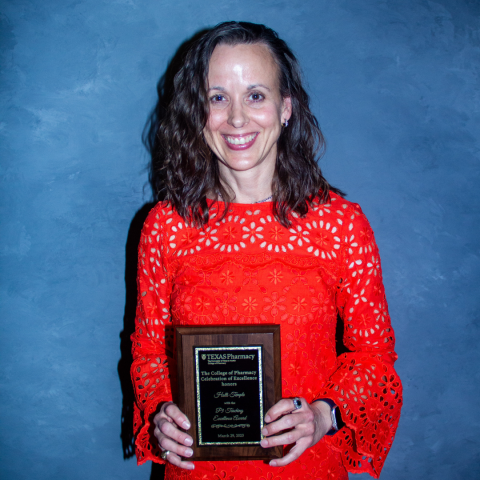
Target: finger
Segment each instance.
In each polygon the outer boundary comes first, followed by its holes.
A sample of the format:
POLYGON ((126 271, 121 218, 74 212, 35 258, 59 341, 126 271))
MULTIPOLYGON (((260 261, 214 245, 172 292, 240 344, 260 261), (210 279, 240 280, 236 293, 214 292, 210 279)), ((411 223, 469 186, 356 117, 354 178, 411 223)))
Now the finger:
POLYGON ((160 414, 163 412, 166 416, 173 420, 176 424, 182 428, 187 429, 191 428, 191 423, 185 414, 179 409, 177 405, 172 402, 168 402, 160 409, 160 414))
POLYGON ((194 463, 186 461, 183 461, 181 457, 176 454, 172 452, 170 452, 167 457, 167 461, 172 464, 180 468, 186 469, 188 470, 192 470, 195 468, 194 463))
POLYGON ((275 467, 279 467, 287 465, 291 463, 300 457, 309 446, 308 440, 303 441, 301 438, 296 444, 284 457, 270 461, 269 465, 275 467))
MULTIPOLYGON (((293 403, 293 399, 282 399, 273 406, 268 410, 265 416, 265 422, 269 423, 276 420, 278 418, 283 415, 285 415, 295 410, 295 407, 293 403)), ((306 401, 302 398, 300 398, 303 407, 306 401)))
POLYGON ((164 435, 172 439, 178 443, 183 445, 190 446, 193 444, 193 440, 191 436, 180 430, 172 423, 170 423, 164 419, 161 419, 157 424, 158 430, 164 435))
POLYGON ((159 439, 157 436, 158 444, 163 451, 167 450, 179 456, 187 458, 191 457, 193 454, 193 450, 190 448, 179 444, 170 438, 164 435, 160 434, 159 439))
POLYGON ((271 436, 288 429, 296 428, 302 424, 311 425, 313 429, 314 416, 313 412, 309 409, 302 411, 296 410, 298 411, 282 416, 277 420, 271 423, 264 426, 261 433, 266 436, 271 436))
POLYGON ((267 437, 262 439, 260 443, 263 448, 266 448, 281 445, 289 445, 295 443, 305 438, 311 444, 313 440, 314 428, 312 424, 301 424, 294 428, 280 434, 267 437))

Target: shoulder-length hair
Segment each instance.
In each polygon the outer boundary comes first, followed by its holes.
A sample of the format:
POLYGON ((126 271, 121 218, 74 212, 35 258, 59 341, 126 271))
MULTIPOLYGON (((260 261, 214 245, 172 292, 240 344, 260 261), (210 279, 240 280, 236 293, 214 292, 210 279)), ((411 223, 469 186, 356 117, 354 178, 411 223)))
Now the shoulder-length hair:
MULTIPOLYGON (((227 191, 220 181, 218 159, 206 142, 203 132, 209 116, 208 73, 210 59, 216 45, 262 44, 268 47, 278 65, 281 98, 291 97, 292 114, 287 127, 283 128, 277 144, 277 155, 275 172, 272 180, 273 214, 283 226, 290 227, 292 211, 303 217, 313 202, 323 203, 328 200, 330 191, 341 192, 330 186, 323 176, 317 162, 325 150, 325 142, 317 121, 309 107, 309 98, 302 85, 301 71, 297 59, 284 41, 279 38, 277 33, 264 25, 233 21, 219 24, 202 35, 186 53, 183 64, 174 78, 174 89, 171 101, 158 131, 157 144, 160 150, 161 166, 153 175, 161 178, 156 187, 156 196, 170 202, 184 220, 200 228, 208 222, 209 214, 208 193, 219 195, 224 199, 229 199, 231 192, 227 191)), ((222 214, 228 211, 228 201, 222 214)))

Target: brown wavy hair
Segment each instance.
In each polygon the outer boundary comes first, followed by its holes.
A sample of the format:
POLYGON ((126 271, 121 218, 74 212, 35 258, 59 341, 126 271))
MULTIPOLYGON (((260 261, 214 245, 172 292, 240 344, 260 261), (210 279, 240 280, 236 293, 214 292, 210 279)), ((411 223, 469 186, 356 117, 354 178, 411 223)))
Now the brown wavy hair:
MULTIPOLYGON (((210 191, 226 199, 231 197, 220 181, 218 159, 206 143, 203 133, 209 115, 208 88, 207 81, 210 58, 217 45, 262 44, 268 47, 278 65, 280 80, 280 91, 282 98, 291 97, 292 114, 287 128, 283 128, 277 144, 276 168, 272 182, 273 202, 273 214, 284 227, 291 226, 291 213, 295 212, 303 218, 313 202, 325 203, 328 199, 330 191, 343 192, 330 186, 323 176, 317 162, 324 152, 325 142, 317 121, 309 107, 309 98, 302 85, 301 71, 297 59, 284 41, 279 38, 277 33, 264 25, 233 21, 219 24, 196 39, 185 54, 183 64, 175 75, 172 95, 156 137, 160 160, 151 175, 159 180, 154 183, 155 196, 171 203, 180 216, 186 221, 200 228, 208 222, 209 214, 207 195, 210 191)), ((228 203, 222 214, 228 211, 228 203)))

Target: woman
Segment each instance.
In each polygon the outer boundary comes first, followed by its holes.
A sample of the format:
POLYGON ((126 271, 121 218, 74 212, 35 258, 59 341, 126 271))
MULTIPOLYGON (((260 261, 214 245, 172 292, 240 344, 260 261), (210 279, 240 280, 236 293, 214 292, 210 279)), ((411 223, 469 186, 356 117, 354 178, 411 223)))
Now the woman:
POLYGON ((308 103, 295 57, 275 32, 259 24, 228 22, 211 29, 191 48, 175 80, 175 94, 158 134, 164 156, 165 201, 156 205, 145 224, 139 249, 138 302, 136 330, 132 337, 134 358, 132 377, 136 392, 135 418, 136 450, 139 463, 149 460, 167 463, 166 478, 293 479, 348 479, 348 472, 367 472, 378 478, 394 436, 401 408, 401 385, 392 365, 396 359, 393 334, 384 293, 378 252, 371 228, 358 205, 348 202, 324 180, 315 156, 323 147, 323 138, 308 103), (281 323, 283 398, 266 413, 262 447, 284 445, 284 457, 269 462, 190 462, 192 439, 188 434, 190 421, 172 401, 169 372, 174 365, 166 325, 240 324, 244 323, 281 323), (337 357, 335 344, 337 314, 343 318, 346 353, 337 357))

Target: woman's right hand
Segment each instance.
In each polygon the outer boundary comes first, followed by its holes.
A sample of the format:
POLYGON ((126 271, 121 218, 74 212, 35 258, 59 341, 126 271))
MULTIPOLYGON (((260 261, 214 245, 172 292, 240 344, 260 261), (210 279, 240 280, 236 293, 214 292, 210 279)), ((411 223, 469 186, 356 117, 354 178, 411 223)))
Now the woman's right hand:
POLYGON ((189 429, 191 425, 188 419, 173 402, 165 402, 161 407, 159 413, 155 416, 153 420, 155 427, 154 434, 161 449, 169 452, 165 459, 170 463, 184 469, 192 470, 195 468, 193 462, 183 461, 182 457, 189 457, 193 455, 193 451, 190 447, 193 443, 193 438, 178 428, 189 429))

